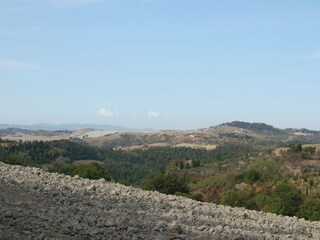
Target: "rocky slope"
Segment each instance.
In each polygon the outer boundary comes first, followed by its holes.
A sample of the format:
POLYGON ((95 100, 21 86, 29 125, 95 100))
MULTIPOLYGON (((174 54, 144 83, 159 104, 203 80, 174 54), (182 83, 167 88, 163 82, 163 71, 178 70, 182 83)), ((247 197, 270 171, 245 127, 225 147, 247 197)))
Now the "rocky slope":
POLYGON ((12 166, 0 163, 0 239, 154 239, 275 239, 320 239, 320 222, 309 222, 301 219, 279 216, 237 208, 225 207, 207 203, 202 203, 180 197, 164 195, 156 192, 150 192, 100 180, 94 181, 45 172, 39 169, 19 166, 12 166))

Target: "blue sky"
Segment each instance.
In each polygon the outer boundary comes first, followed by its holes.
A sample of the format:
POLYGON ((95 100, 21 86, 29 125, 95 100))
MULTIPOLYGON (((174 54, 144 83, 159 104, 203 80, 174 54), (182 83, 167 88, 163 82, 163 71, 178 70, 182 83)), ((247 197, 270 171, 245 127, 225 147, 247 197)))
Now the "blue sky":
POLYGON ((0 0, 0 123, 30 124, 37 123, 90 123, 119 125, 135 128, 178 129, 195 129, 235 120, 254 122, 264 122, 279 127, 303 127, 320 130, 320 1, 284 0, 238 1, 192 0, 0 0))

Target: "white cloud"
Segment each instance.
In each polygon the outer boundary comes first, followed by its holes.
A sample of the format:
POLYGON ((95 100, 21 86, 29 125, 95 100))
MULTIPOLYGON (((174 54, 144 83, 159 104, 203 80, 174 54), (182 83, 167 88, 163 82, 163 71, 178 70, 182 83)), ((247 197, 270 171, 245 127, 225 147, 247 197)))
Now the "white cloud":
POLYGON ((148 117, 151 118, 157 118, 161 116, 162 115, 158 112, 152 111, 150 110, 148 113, 148 117))
POLYGON ((97 111, 99 115, 109 117, 115 116, 119 114, 118 112, 109 110, 110 109, 102 108, 102 107, 97 111))
POLYGON ((23 69, 30 69, 35 70, 33 69, 38 69, 41 67, 38 65, 21 61, 14 60, 0 59, 0 68, 6 68, 23 69))

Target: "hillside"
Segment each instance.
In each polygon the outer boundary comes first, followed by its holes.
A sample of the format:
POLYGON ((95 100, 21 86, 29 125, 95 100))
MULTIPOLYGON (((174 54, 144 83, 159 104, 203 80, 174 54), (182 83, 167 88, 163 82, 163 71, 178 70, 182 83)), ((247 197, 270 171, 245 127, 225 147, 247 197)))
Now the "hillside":
POLYGON ((268 125, 264 123, 253 123, 238 121, 233 121, 233 122, 222 124, 223 125, 236 127, 242 129, 250 130, 256 132, 256 133, 271 134, 285 134, 285 131, 282 130, 274 127, 270 125, 268 125))
POLYGON ((1 239, 86 239, 90 238, 99 239, 320 239, 320 222, 310 222, 296 218, 285 217, 237 208, 226 207, 208 203, 202 203, 181 197, 165 195, 155 192, 150 192, 100 180, 83 180, 76 176, 72 178, 68 176, 45 172, 36 168, 7 165, 0 162, 0 198, 1 202, 0 219, 0 233, 1 239))
POLYGON ((63 173, 72 176, 78 175, 84 178, 95 179, 103 178, 127 185, 187 197, 195 200, 236 207, 244 207, 248 209, 299 217, 314 221, 320 221, 320 136, 317 131, 302 129, 290 129, 280 130, 281 134, 275 134, 278 130, 269 125, 257 123, 233 122, 195 131, 126 132, 108 131, 85 129, 63 135, 65 140, 59 140, 59 135, 50 136, 51 132, 42 131, 40 135, 20 134, 24 140, 18 139, 20 135, 12 136, 12 140, 5 140, 8 136, 0 138, 0 161, 10 164, 19 164, 25 166, 39 167, 50 172, 63 173), (30 141, 33 136, 33 140, 39 137, 39 141, 30 141))
MULTIPOLYGON (((161 146, 203 148, 213 149, 221 143, 238 141, 259 142, 265 144, 273 144, 279 146, 284 143, 320 143, 320 132, 306 129, 295 129, 291 128, 285 129, 280 129, 264 123, 251 123, 238 121, 234 121, 207 128, 187 131, 164 130, 166 131, 135 131, 122 128, 105 128, 99 125, 79 125, 76 131, 71 131, 57 130, 53 131, 41 130, 29 130, 18 128, 12 128, 2 129, 0 124, 0 138, 17 141, 32 141, 36 140, 43 141, 48 141, 64 139, 77 139, 99 147, 120 148, 124 150, 139 149, 144 149, 148 147, 157 147, 161 146)), ((66 127, 66 129, 71 129, 66 125, 60 125, 66 127)))
POLYGON ((73 124, 60 124, 56 125, 50 124, 35 124, 29 125, 9 124, 0 124, 0 129, 15 128, 24 129, 32 131, 40 131, 38 130, 50 131, 63 130, 74 131, 86 128, 89 128, 103 130, 109 130, 113 131, 116 130, 120 131, 124 130, 128 131, 133 129, 120 126, 109 125, 97 124, 83 124, 75 123, 73 124))

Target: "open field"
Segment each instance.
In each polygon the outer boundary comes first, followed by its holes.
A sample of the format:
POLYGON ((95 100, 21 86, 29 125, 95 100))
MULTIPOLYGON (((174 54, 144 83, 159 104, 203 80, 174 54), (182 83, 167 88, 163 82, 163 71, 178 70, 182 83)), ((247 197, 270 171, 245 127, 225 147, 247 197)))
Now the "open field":
POLYGON ((22 134, 17 134, 13 135, 9 135, 0 137, 5 140, 17 141, 21 141, 20 140, 25 142, 26 141, 47 141, 62 140, 66 140, 70 138, 70 136, 69 134, 65 135, 47 136, 40 135, 22 134))

